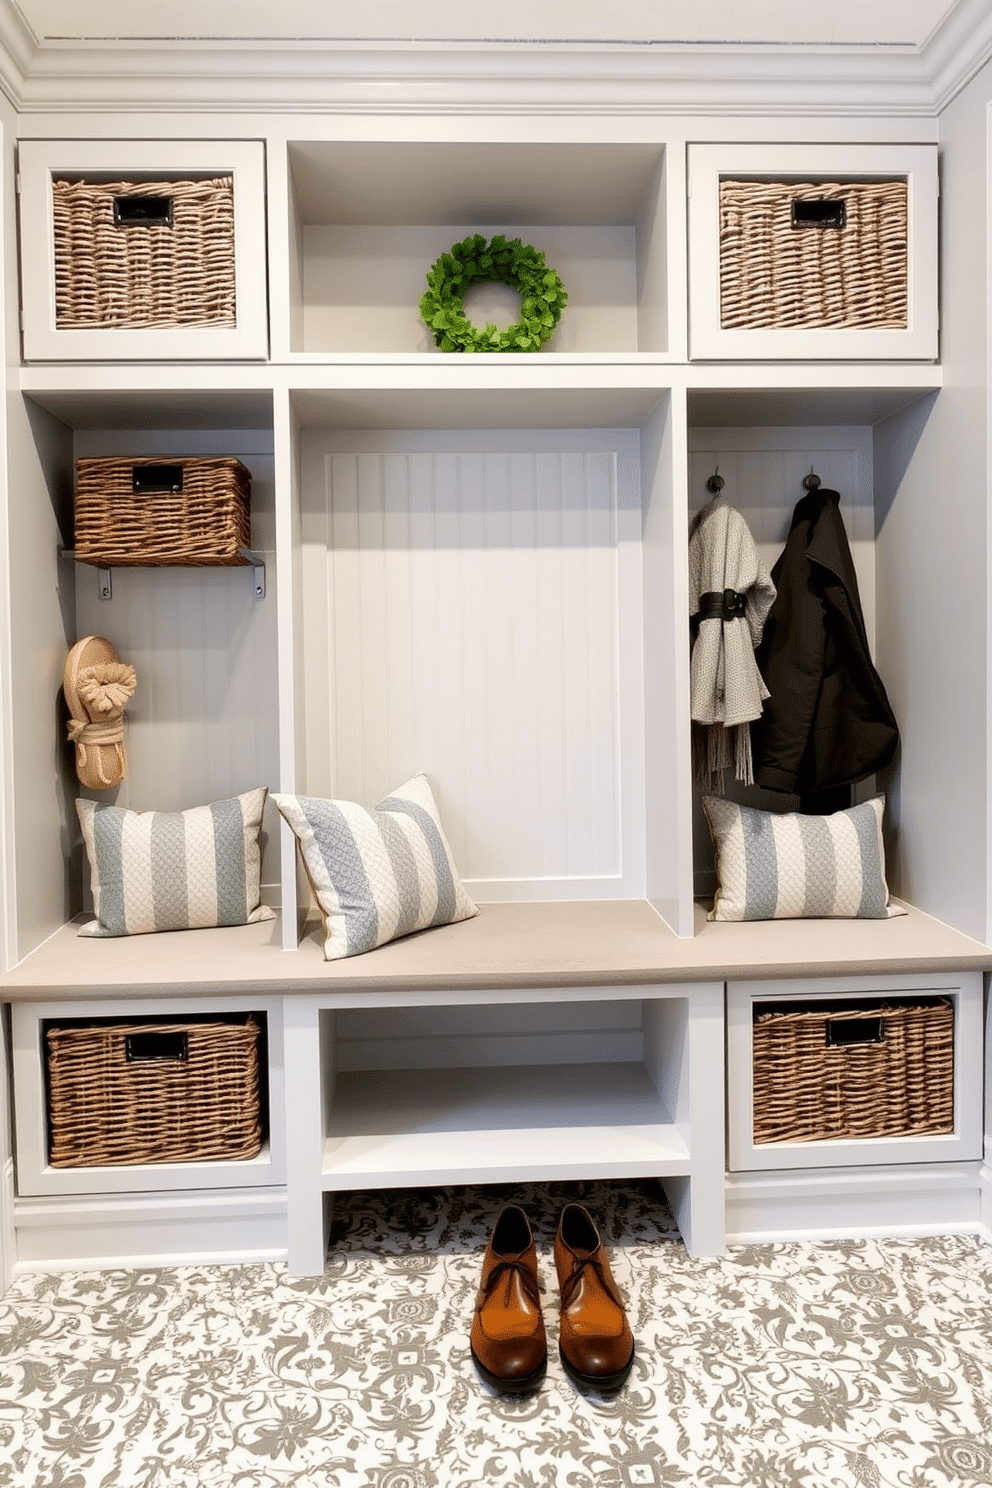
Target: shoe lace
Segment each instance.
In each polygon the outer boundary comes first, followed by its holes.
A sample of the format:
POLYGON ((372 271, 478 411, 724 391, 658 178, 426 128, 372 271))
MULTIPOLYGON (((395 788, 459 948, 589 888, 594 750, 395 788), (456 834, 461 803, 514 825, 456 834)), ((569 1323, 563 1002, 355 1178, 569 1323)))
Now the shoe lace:
POLYGON ((622 1306, 614 1285, 605 1270, 602 1261, 593 1254, 585 1256, 576 1255, 573 1251, 572 1256, 574 1269, 562 1282, 560 1288, 561 1307, 564 1311, 569 1307, 582 1283, 587 1269, 591 1269, 605 1292, 618 1306, 622 1306))
POLYGON ((530 1300, 540 1307, 540 1292, 532 1271, 519 1256, 500 1259, 493 1268, 480 1292, 480 1302, 487 1299, 492 1295, 501 1279, 506 1277, 507 1299, 509 1303, 512 1276, 519 1278, 523 1290, 530 1300))

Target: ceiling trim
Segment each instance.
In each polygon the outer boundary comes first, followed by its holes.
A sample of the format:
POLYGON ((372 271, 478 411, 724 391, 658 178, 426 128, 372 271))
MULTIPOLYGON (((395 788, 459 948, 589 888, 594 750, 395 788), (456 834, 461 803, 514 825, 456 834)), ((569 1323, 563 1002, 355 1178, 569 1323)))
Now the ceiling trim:
POLYGON ((667 113, 908 116, 938 114, 992 56, 992 9, 987 0, 961 0, 922 47, 842 46, 833 47, 652 44, 645 46, 575 44, 351 43, 184 43, 40 44, 11 0, 0 0, 0 88, 20 112, 238 112, 242 111, 472 114, 502 112, 593 114, 667 113))
POLYGON ((962 0, 950 13, 921 50, 921 57, 932 94, 931 106, 934 113, 941 113, 992 57, 992 7, 984 0, 962 0))
POLYGON ((0 90, 16 107, 20 103, 27 77, 38 50, 37 39, 24 20, 19 8, 4 0, 0 7, 0 90))

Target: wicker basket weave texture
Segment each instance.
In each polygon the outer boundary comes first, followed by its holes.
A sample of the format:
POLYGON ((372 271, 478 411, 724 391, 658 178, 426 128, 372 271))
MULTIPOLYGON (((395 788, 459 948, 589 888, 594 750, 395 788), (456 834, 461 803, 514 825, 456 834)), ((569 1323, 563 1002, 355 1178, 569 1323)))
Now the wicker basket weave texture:
POLYGON ((950 998, 935 1002, 838 1012, 817 1009, 759 1014, 753 1024, 753 1143, 821 1141, 833 1139, 946 1134, 953 1131, 954 1089, 954 1009, 950 998), (879 1043, 829 1044, 828 1021, 837 1017, 847 1020, 881 1019, 883 1037, 879 1043))
POLYGON ((52 1167, 81 1167, 208 1160, 243 1160, 257 1155, 262 1143, 257 1022, 251 1016, 242 1022, 139 1023, 47 1028, 49 1095, 49 1160, 52 1167), (128 1037, 147 1035, 184 1035, 187 1047, 186 1058, 127 1059, 128 1037))
POLYGON ((212 179, 133 182, 53 179, 53 200, 56 325, 58 329, 177 328, 236 325, 233 179, 226 176, 212 179), (115 221, 114 197, 171 196, 173 204, 173 223, 123 225, 115 221))
POLYGON ((233 457, 119 459, 87 456, 76 461, 75 519, 75 556, 80 561, 111 566, 236 566, 248 561, 239 555, 239 547, 250 548, 250 505, 251 475, 247 468, 233 457), (134 492, 134 468, 161 465, 182 466, 182 491, 134 492))
POLYGON ((866 182, 793 182, 723 179, 720 183, 719 229, 721 326, 726 329, 854 328, 869 329, 905 329, 908 325, 908 196, 906 180, 866 182), (841 228, 792 226, 792 202, 844 199, 847 223, 841 228))

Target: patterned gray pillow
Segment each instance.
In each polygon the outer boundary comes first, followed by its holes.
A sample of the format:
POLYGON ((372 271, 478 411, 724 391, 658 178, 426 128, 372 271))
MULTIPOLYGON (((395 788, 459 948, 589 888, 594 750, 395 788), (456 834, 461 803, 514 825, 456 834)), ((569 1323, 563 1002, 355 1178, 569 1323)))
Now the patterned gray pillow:
POLYGON ((902 908, 890 904, 886 881, 882 832, 884 797, 879 797, 828 816, 768 813, 715 796, 702 797, 715 848, 718 889, 709 919, 721 921, 765 920, 783 918, 885 918, 906 913, 902 908))
POLYGON ((274 918, 274 910, 260 903, 260 853, 258 841, 267 789, 262 787, 230 799, 178 813, 140 812, 79 798, 76 805, 88 857, 96 919, 81 926, 80 935, 110 937, 162 931, 238 925, 274 918))
POLYGON ((331 960, 362 953, 411 932, 467 919, 479 913, 459 879, 428 780, 421 773, 390 794, 371 811, 351 801, 274 794, 272 798, 296 836, 307 875, 325 922, 324 959, 331 960))

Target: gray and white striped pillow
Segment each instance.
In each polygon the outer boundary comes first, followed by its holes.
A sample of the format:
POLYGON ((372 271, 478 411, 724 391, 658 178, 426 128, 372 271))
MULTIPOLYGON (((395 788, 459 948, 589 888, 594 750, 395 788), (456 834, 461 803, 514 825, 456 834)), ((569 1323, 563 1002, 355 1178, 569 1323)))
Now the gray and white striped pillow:
POLYGON ((111 937, 162 931, 239 925, 274 918, 274 910, 260 903, 260 853, 258 841, 267 789, 262 787, 230 799, 178 813, 140 812, 79 798, 76 805, 88 857, 96 919, 81 926, 80 935, 111 937))
POLYGON ((890 903, 886 881, 882 829, 884 798, 879 797, 827 816, 768 813, 715 796, 704 796, 703 803, 714 841, 718 888, 709 919, 720 921, 765 920, 783 918, 886 918, 906 911, 890 903))
POLYGON ((409 933, 470 918, 479 912, 460 881, 427 777, 419 774, 378 803, 373 811, 352 802, 274 793, 272 798, 296 836, 307 875, 324 920, 324 959, 332 960, 363 953, 409 933))

